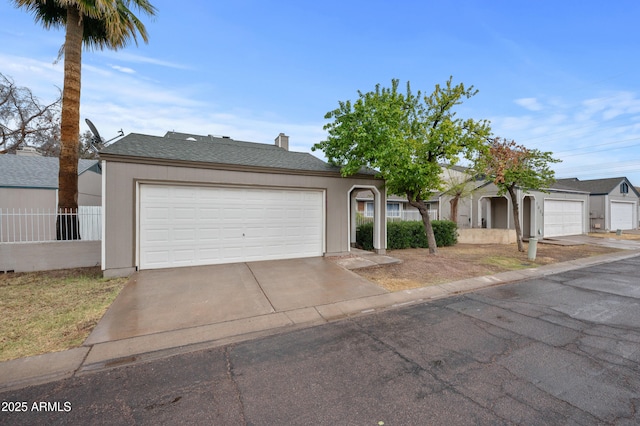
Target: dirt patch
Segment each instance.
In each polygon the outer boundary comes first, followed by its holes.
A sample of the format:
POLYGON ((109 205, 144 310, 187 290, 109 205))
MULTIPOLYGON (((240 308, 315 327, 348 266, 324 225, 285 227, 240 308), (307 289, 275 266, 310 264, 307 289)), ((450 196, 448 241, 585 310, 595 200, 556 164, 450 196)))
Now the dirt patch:
POLYGON ((358 274, 376 283, 390 291, 395 291, 432 285, 513 270, 535 267, 548 264, 563 262, 596 255, 621 251, 617 249, 590 245, 563 246, 542 244, 538 244, 536 262, 527 261, 527 252, 519 253, 515 244, 505 245, 482 245, 458 244, 451 247, 441 247, 437 256, 429 255, 428 249, 411 249, 388 251, 388 255, 400 259, 403 263, 375 266, 354 270, 358 274))

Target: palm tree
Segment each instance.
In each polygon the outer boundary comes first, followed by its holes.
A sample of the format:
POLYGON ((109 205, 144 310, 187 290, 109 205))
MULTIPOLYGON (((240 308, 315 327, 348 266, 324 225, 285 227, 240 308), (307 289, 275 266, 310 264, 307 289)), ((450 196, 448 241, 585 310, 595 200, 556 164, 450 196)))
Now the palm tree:
MULTIPOLYGON (((148 42, 147 32, 143 24, 129 9, 133 5, 137 10, 154 17, 157 9, 145 0, 13 0, 15 5, 33 14, 35 21, 41 23, 46 29, 65 27, 65 41, 60 53, 64 53, 64 78, 61 119, 61 145, 59 174, 58 211, 76 211, 78 191, 78 151, 80 128, 80 108, 81 62, 83 45, 90 49, 107 49, 117 50, 126 46, 132 40, 137 44, 138 33, 144 42, 148 42)), ((79 239, 76 217, 71 217, 69 221, 61 221, 59 215, 58 222, 58 239, 79 239)))

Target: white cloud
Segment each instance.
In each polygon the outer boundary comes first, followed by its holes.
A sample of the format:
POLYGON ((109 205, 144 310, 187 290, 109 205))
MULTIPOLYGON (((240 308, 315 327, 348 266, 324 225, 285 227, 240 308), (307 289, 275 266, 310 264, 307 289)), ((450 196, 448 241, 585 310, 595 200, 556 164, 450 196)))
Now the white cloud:
POLYGON ((519 98, 521 99, 516 99, 514 102, 519 105, 531 111, 541 111, 543 108, 542 104, 535 98, 519 98))
POLYGON ((137 72, 131 68, 119 66, 117 65, 111 65, 111 69, 112 68, 123 73, 131 74, 135 74, 137 72))
POLYGON ((168 68, 185 70, 192 69, 192 67, 182 63, 178 63, 131 53, 130 52, 120 51, 115 52, 108 50, 95 52, 98 55, 104 56, 110 59, 116 59, 123 62, 137 63, 154 65, 168 68))

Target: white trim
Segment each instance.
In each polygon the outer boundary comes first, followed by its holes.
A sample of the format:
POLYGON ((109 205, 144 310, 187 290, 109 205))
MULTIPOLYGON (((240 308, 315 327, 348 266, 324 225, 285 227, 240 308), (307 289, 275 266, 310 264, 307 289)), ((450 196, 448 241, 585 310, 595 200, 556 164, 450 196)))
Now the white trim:
POLYGON ((135 266, 136 270, 140 270, 140 253, 141 249, 140 228, 140 206, 141 202, 140 193, 140 185, 145 183, 140 181, 135 181, 135 203, 134 207, 135 213, 135 266))
POLYGON ((604 200, 604 204, 605 224, 605 231, 609 231, 611 228, 611 217, 610 204, 609 195, 605 193, 604 200))
POLYGON ((349 251, 351 251, 351 236, 352 216, 356 214, 351 209, 351 194, 356 189, 370 189, 374 194, 374 219, 373 242, 374 249, 379 249, 386 250, 386 207, 384 210, 384 214, 381 214, 383 211, 381 207, 382 201, 386 202, 386 186, 383 192, 385 194, 381 194, 379 189, 373 185, 353 185, 347 192, 347 206, 349 214, 347 216, 347 246, 349 251), (383 219, 385 223, 384 236, 380 236, 381 222, 383 219), (380 243, 384 240, 384 244, 380 243))
POLYGON ((101 269, 104 271, 106 267, 106 240, 107 236, 106 231, 106 216, 107 212, 106 193, 106 161, 102 159, 101 164, 101 196, 102 216, 101 220, 102 224, 101 253, 101 269))

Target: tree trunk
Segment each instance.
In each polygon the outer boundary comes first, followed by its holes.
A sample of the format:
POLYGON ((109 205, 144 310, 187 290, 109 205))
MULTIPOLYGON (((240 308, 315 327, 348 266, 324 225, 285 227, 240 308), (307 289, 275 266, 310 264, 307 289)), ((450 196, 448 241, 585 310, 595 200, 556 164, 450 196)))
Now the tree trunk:
POLYGON ((430 218, 428 209, 426 205, 423 200, 413 201, 409 199, 409 204, 418 209, 421 215, 425 229, 428 245, 429 253, 436 255, 437 253, 437 247, 434 233, 430 218))
POLYGON ((81 62, 83 25, 78 9, 70 5, 67 10, 67 16, 64 52, 64 80, 61 119, 61 150, 59 160, 58 198, 58 213, 73 212, 71 216, 58 216, 58 239, 79 239, 76 213, 78 205, 78 152, 80 120, 80 106, 81 62))
POLYGON ((518 250, 520 252, 525 252, 522 239, 522 233, 521 226, 519 218, 519 205, 516 192, 514 186, 510 186, 508 189, 509 194, 512 202, 513 208, 514 223, 515 227, 516 235, 518 250))
POLYGON ((457 223, 458 211, 458 204, 460 196, 454 196, 450 201, 451 211, 450 220, 456 223, 457 223))

